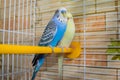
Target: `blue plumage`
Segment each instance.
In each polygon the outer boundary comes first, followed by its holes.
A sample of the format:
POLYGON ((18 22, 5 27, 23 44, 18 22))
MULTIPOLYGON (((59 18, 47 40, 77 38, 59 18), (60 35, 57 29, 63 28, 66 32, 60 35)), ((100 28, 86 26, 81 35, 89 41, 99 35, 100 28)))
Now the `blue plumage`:
MULTIPOLYGON (((66 29, 67 23, 67 17, 65 15, 67 11, 65 8, 62 8, 58 9, 55 13, 53 17, 50 21, 46 27, 40 40, 38 46, 49 46, 54 47, 59 43, 63 36, 66 29)), ((43 64, 45 59, 45 55, 43 54, 36 54, 34 57, 33 61, 32 62, 32 63, 34 67, 33 75, 31 80, 34 80, 37 73, 40 69, 40 68, 43 64)))
POLYGON ((33 71, 32 79, 30 80, 34 80, 38 71, 40 70, 40 68, 44 62, 45 59, 43 54, 41 57, 37 62, 36 66, 34 68, 34 73, 33 71))

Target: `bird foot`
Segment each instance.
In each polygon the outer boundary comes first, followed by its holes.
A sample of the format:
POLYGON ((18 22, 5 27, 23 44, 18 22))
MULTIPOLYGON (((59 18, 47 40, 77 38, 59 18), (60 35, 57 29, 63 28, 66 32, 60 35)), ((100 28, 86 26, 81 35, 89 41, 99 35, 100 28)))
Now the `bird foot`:
POLYGON ((49 46, 52 50, 52 53, 54 53, 54 47, 53 47, 49 45, 49 46))
POLYGON ((58 47, 62 49, 62 53, 64 53, 64 47, 62 46, 60 46, 58 47))

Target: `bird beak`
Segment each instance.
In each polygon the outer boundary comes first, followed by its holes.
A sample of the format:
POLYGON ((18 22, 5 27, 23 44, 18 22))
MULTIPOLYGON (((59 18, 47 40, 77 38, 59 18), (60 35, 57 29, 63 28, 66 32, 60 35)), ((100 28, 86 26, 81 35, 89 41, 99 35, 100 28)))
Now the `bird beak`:
POLYGON ((72 14, 69 12, 66 13, 67 20, 72 19, 72 14))
POLYGON ((70 12, 68 12, 67 11, 66 16, 69 21, 70 17, 70 15, 69 17, 70 12))

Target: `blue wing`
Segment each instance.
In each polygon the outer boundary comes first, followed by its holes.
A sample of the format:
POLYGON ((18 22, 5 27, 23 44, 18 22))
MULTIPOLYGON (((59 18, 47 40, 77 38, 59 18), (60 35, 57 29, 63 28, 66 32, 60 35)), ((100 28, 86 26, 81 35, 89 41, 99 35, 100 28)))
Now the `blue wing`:
MULTIPOLYGON (((38 46, 48 46, 50 43, 54 38, 57 31, 57 27, 55 26, 57 26, 54 21, 50 21, 45 29, 39 42, 38 46)), ((34 67, 37 63, 37 59, 38 60, 43 57, 45 56, 42 54, 36 54, 34 57, 33 61, 32 62, 32 63, 34 67)))
POLYGON ((43 33, 43 34, 40 41, 38 45, 41 46, 48 46, 50 43, 54 38, 57 31, 57 27, 55 26, 57 26, 54 21, 50 21, 43 33))
MULTIPOLYGON (((57 26, 54 21, 50 21, 45 29, 39 42, 38 46, 48 46, 50 43, 54 38, 57 31, 57 26)), ((30 80, 34 80, 35 77, 40 68, 43 64, 45 59, 45 54, 36 54, 33 59, 32 61, 32 65, 35 66, 34 71, 32 77, 32 79, 30 80)))

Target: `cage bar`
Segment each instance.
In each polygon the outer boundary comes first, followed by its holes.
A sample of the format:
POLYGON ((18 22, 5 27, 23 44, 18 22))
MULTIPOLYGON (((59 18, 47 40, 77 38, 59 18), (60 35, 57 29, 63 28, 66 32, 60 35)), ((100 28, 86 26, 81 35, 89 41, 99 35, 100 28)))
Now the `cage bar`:
POLYGON ((63 50, 62 52, 62 48, 53 48, 53 52, 51 47, 46 47, 32 46, 27 46, 13 45, 9 45, 3 44, 5 45, 0 45, 0 53, 3 54, 1 53, 8 54, 34 54, 34 53, 38 54, 42 53, 40 54, 44 54, 53 53, 51 52, 56 53, 68 53, 72 52, 72 49, 70 48, 66 49, 68 48, 63 48, 63 50))
MULTIPOLYGON (((0 0, 0 44, 3 45, 7 44, 8 45, 18 45, 16 46, 23 45, 33 47, 38 47, 37 45, 44 30, 46 26, 52 17, 56 9, 63 7, 67 8, 67 10, 73 14, 74 20, 76 28, 76 32, 73 41, 77 42, 81 44, 79 47, 81 47, 82 51, 80 51, 81 55, 77 58, 73 59, 68 58, 64 56, 64 58, 62 66, 62 80, 120 80, 120 58, 119 53, 120 45, 120 0, 0 0)), ((28 54, 26 53, 24 54, 20 52, 19 54, 15 55, 17 53, 6 53, 0 52, 0 80, 29 80, 31 79, 33 67, 32 68, 31 62, 34 56, 35 55, 33 55, 35 51, 32 52, 28 54)), ((36 77, 36 80, 59 80, 58 63, 58 61, 57 54, 55 54, 47 56, 44 64, 38 73, 36 77)), ((51 47, 49 51, 52 51, 51 47)), ((60 51, 61 53, 61 49, 60 47, 60 51)), ((70 53, 66 53, 66 55, 68 54, 70 53)), ((1 47, 0 50, 1 52, 1 47)))

